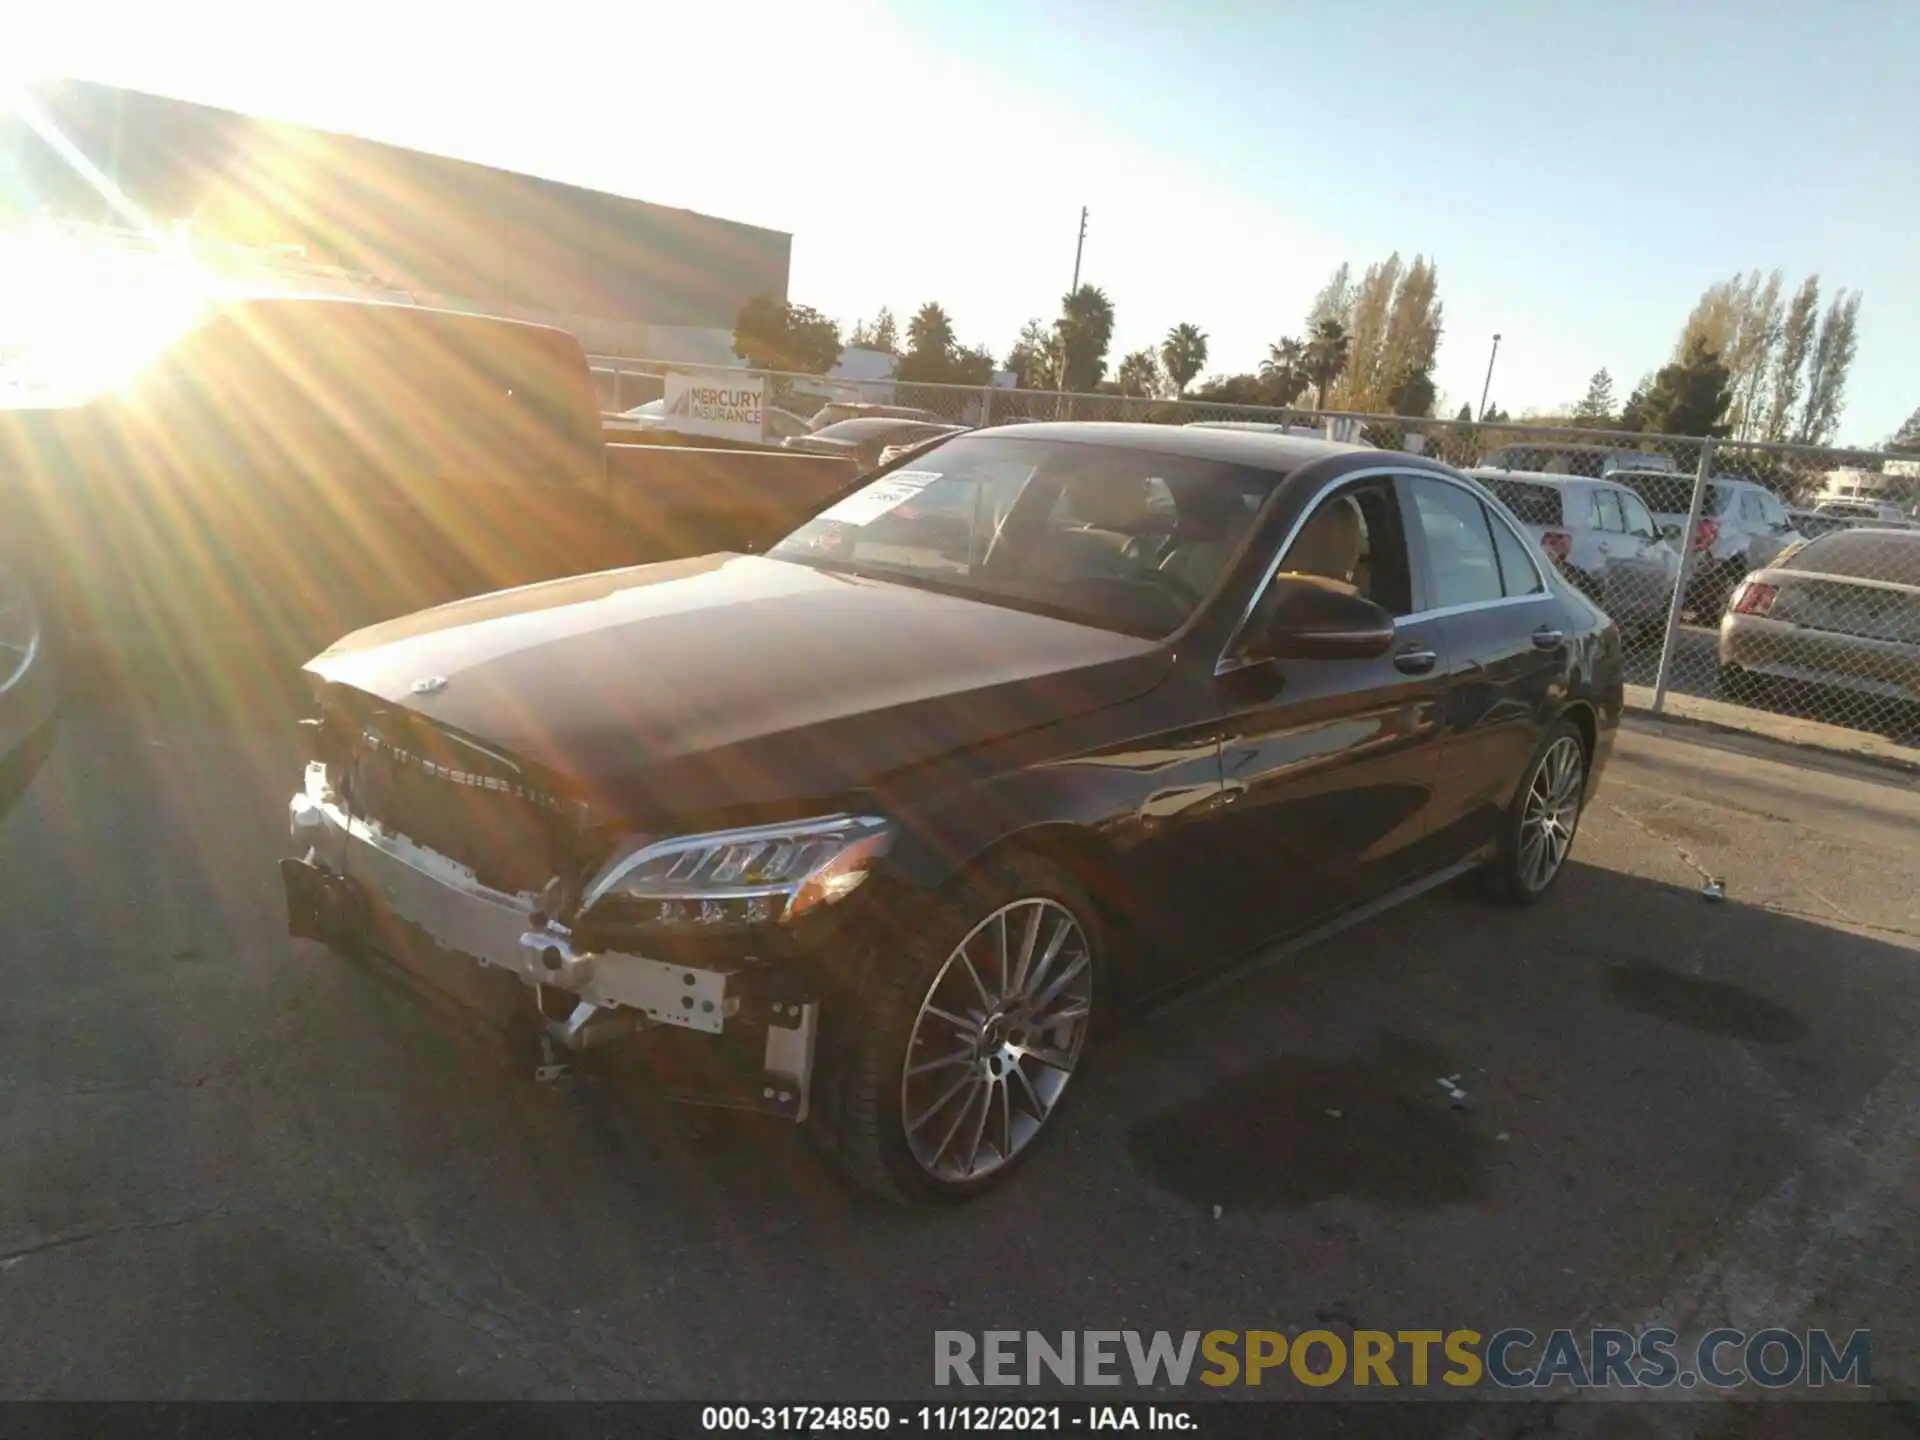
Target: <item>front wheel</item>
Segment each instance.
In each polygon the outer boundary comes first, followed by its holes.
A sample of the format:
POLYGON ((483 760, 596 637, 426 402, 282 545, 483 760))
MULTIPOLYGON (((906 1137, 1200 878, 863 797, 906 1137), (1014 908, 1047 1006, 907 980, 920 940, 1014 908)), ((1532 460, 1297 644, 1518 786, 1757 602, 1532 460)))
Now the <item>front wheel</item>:
POLYGON ((1504 820, 1496 855, 1481 874, 1484 893, 1496 903, 1517 907, 1531 905, 1548 893, 1562 873, 1585 803, 1588 756, 1583 734, 1570 721, 1562 720, 1555 724, 1529 767, 1504 820))
POLYGON ((1048 1129, 1081 1063, 1092 1020, 1106 939, 1097 912, 1074 877, 1041 856, 1005 855, 959 883, 937 922, 925 927, 894 956, 876 955, 864 996, 842 1022, 827 1059, 833 1070, 823 1119, 836 1160, 852 1181, 898 1204, 928 1205, 970 1197, 1003 1181, 1028 1155, 1048 1129))

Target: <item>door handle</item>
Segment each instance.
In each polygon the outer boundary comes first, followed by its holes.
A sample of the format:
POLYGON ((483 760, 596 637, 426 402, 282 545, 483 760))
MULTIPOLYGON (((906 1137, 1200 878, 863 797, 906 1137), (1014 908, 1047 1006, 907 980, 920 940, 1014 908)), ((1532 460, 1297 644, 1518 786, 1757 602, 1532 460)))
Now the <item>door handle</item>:
POLYGON ((1398 651, 1392 659, 1396 668, 1405 673, 1412 674, 1423 674, 1431 671, 1437 662, 1438 657, 1436 651, 1418 646, 1411 646, 1398 651))
POLYGON ((1563 631, 1544 626, 1532 632, 1531 641, 1536 649, 1548 650, 1558 647, 1564 640, 1563 631))

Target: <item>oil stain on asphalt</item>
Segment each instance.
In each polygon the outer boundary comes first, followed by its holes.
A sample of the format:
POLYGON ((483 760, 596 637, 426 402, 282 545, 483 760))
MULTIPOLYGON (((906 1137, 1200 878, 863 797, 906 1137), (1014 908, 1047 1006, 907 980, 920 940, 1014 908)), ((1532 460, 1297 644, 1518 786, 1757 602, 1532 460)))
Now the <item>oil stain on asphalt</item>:
POLYGON ((1436 1081, 1460 1068, 1431 1047, 1399 1036, 1385 1036, 1376 1059, 1290 1055, 1222 1078, 1205 1090, 1138 1121, 1128 1133, 1128 1151, 1134 1166, 1158 1187, 1195 1203, 1242 1211, 1299 1208, 1339 1195, 1422 1208, 1473 1201, 1481 1195, 1487 1166, 1484 1143, 1466 1114, 1452 1109, 1436 1081))
POLYGON ((1604 972, 1607 991, 1628 1007, 1702 1033, 1757 1043, 1786 1044, 1802 1039, 1808 1030, 1803 1018, 1778 1003, 1731 984, 1689 976, 1657 966, 1613 965, 1604 972))

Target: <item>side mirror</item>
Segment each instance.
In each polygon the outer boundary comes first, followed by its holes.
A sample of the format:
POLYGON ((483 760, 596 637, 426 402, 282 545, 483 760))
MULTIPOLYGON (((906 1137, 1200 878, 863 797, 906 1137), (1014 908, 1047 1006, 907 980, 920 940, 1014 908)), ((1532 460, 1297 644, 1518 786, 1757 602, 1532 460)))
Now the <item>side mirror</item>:
POLYGON ((1265 624, 1247 648, 1246 657, 1255 661, 1274 659, 1364 659, 1382 655, 1391 647, 1395 633, 1395 618, 1379 605, 1340 583, 1315 577, 1283 574, 1275 578, 1265 624))
POLYGON ((1679 542, 1683 535, 1684 526, 1670 523, 1661 527, 1660 534, 1661 538, 1671 542, 1679 542))

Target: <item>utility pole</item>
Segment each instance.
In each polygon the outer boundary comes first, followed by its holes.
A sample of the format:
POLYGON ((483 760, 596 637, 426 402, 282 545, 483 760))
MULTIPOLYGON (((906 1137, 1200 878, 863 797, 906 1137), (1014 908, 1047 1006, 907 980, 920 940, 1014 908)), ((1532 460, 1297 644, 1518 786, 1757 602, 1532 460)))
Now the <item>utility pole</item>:
POLYGON ((1088 209, 1084 205, 1081 210, 1072 283, 1069 294, 1078 291, 1082 256, 1088 221, 1088 209))
POLYGON ((1482 422, 1486 420, 1488 398, 1490 384, 1501 336, 1497 331, 1492 338, 1492 346, 1484 384, 1479 417, 1482 422))

